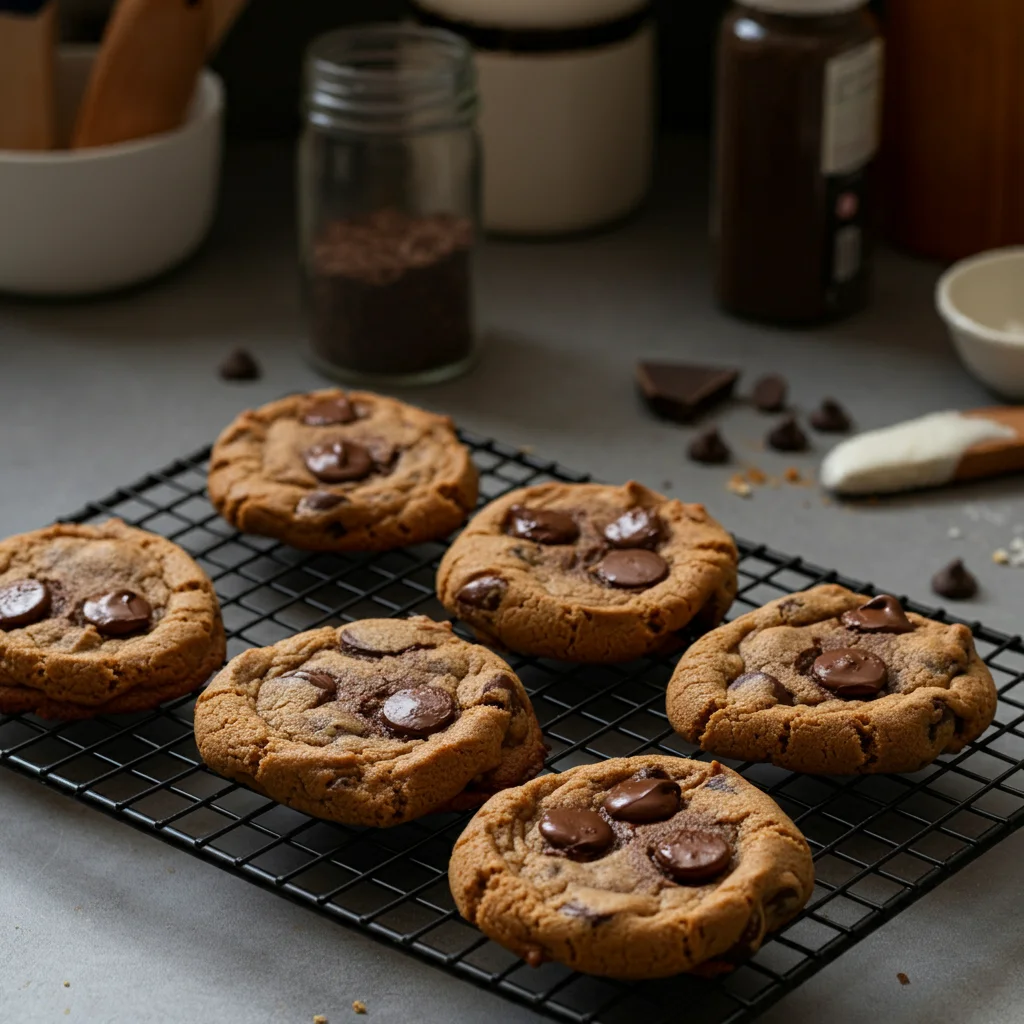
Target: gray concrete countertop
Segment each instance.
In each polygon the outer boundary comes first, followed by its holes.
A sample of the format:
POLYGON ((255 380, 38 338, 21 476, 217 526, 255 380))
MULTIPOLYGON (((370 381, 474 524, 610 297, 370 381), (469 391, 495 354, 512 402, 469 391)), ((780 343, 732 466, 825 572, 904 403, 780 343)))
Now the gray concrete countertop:
MULTIPOLYGON (((463 425, 616 482, 631 477, 707 506, 735 533, 928 602, 931 573, 958 554, 982 581, 982 595, 956 612, 1019 633, 1024 572, 992 564, 991 552, 1024 531, 1019 477, 858 505, 827 504, 814 486, 758 487, 746 501, 724 489, 732 469, 694 467, 683 455, 693 430, 654 421, 635 398, 631 367, 642 356, 734 364, 745 369, 738 394, 762 372, 783 372, 802 411, 831 394, 848 406, 863 429, 943 408, 973 408, 995 402, 958 364, 930 302, 938 267, 885 253, 879 258, 877 295, 869 312, 835 327, 795 334, 742 323, 719 314, 711 300, 700 150, 673 144, 657 197, 640 216, 608 235, 554 244, 488 244, 479 263, 480 317, 486 345, 471 376, 403 396, 451 414, 463 425)), ((303 910, 8 772, 0 774, 0 1021, 170 1022, 217 1019, 268 1022, 352 1019, 351 1001, 361 998, 375 1021, 525 1021, 535 1015, 303 910)), ((237 411, 285 392, 323 383, 305 363, 288 191, 290 154, 282 148, 251 146, 231 152, 221 215, 209 244, 187 267, 146 289, 83 304, 0 303, 0 535, 37 527, 208 442, 237 411), (216 363, 237 344, 249 348, 264 364, 261 382, 231 385, 216 378, 216 363)), ((1020 1019, 1024 982, 1019 966, 1024 937, 1024 836, 1018 834, 993 850, 783 1000, 764 1020, 867 1024, 877 1019, 922 1022, 948 1018, 985 1023, 1020 1019)), ((736 401, 714 417, 742 464, 778 476, 789 465, 810 476, 828 445, 818 434, 813 454, 786 457, 764 452, 760 441, 772 421, 736 401)))

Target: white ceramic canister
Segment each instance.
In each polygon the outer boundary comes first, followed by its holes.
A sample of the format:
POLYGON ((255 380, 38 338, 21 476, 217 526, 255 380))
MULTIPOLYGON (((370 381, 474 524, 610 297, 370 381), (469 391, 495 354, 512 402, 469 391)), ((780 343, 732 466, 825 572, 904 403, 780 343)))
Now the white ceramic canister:
POLYGON ((643 199, 650 181, 653 143, 655 37, 650 0, 413 0, 419 20, 462 34, 474 47, 481 105, 479 123, 484 149, 483 221, 489 231, 520 235, 558 235, 597 227, 627 215, 643 199))

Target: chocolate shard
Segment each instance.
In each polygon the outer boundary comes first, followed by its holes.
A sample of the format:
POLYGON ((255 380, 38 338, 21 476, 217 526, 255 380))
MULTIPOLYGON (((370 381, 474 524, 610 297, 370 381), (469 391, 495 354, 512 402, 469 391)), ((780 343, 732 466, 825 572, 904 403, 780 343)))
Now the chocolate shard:
POLYGON ((774 374, 762 377, 756 382, 752 394, 752 399, 757 409, 763 412, 779 412, 785 407, 788 389, 787 381, 782 377, 774 374))
POLYGON ((713 406, 732 395, 740 370, 732 368, 704 366, 693 364, 650 362, 640 361, 636 368, 637 385, 648 406, 659 417, 677 422, 688 423, 713 406))

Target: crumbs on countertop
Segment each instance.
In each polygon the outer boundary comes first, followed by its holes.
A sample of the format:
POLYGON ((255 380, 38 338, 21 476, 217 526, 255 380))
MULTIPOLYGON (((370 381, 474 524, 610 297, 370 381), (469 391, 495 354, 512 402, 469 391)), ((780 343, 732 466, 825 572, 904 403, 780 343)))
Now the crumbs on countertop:
POLYGON ((354 1000, 352 1006, 352 1010, 357 1014, 366 1014, 367 1010, 366 1006, 363 1002, 359 1000, 354 1000))
POLYGON ((313 1016, 313 1024, 328 1024, 328 1019, 325 1015, 317 1014, 313 1016))
POLYGON ((904 986, 910 984, 910 980, 907 974, 903 972, 898 972, 896 976, 900 984, 904 986))
POLYGON ((742 474, 734 474, 726 483, 726 489, 732 493, 744 498, 751 498, 753 491, 751 486, 746 480, 742 474))

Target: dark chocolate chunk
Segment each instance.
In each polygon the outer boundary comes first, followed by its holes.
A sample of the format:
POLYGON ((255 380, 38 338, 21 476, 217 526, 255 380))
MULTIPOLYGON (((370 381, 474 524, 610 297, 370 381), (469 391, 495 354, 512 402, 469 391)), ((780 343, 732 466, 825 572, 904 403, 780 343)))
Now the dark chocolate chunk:
POLYGON ((579 528, 573 517, 567 513, 548 509, 533 509, 517 505, 509 509, 505 521, 504 529, 507 534, 543 544, 554 545, 569 544, 575 542, 579 535, 579 528))
POLYGON ((741 675, 731 682, 727 688, 731 691, 738 691, 743 689, 756 687, 770 694, 780 704, 792 707, 793 697, 789 692, 775 676, 762 672, 749 672, 741 675))
POLYGON ((482 696, 483 703, 493 704, 506 707, 510 711, 517 711, 521 706, 517 688, 512 678, 505 674, 501 674, 487 682, 483 687, 482 696), (494 697, 490 699, 486 698, 488 693, 494 693, 494 697))
POLYGON ((0 629, 7 630, 22 627, 36 622, 47 616, 50 610, 52 601, 50 590, 45 583, 34 579, 22 579, 0 586, 0 629))
POLYGON ((345 653, 363 657, 376 658, 387 656, 395 656, 412 651, 427 649, 434 645, 428 644, 395 642, 394 640, 389 641, 376 629, 367 629, 362 622, 354 622, 342 630, 340 647, 345 653))
POLYGON ((102 635, 112 637, 122 637, 147 629, 150 625, 152 610, 150 605, 146 599, 130 590, 123 589, 92 597, 84 602, 82 613, 85 620, 95 626, 102 635))
POLYGON ((689 423, 713 405, 729 397, 739 376, 738 369, 675 363, 639 362, 636 371, 637 383, 647 404, 656 415, 677 422, 689 423))
POLYGON ((315 687, 321 692, 315 706, 319 706, 337 695, 338 681, 336 677, 324 671, 299 669, 278 678, 277 682, 288 682, 292 681, 304 683, 315 687))
POLYGON ((229 354, 220 364, 218 370, 219 375, 223 380, 240 381, 258 380, 261 376, 261 369, 259 364, 249 352, 239 347, 229 354))
POLYGON ((761 378, 755 383, 752 395, 752 399, 756 407, 763 412, 777 412, 782 410, 785 406, 788 388, 786 380, 779 375, 768 375, 761 378))
POLYGON ((873 653, 850 648, 839 648, 824 652, 815 661, 812 667, 812 676, 824 687, 841 697, 855 698, 875 696, 887 683, 888 671, 885 662, 873 653))
POLYGON ((841 617, 841 621, 844 626, 862 632, 873 633, 902 634, 912 632, 915 627, 908 619, 898 599, 890 595, 878 595, 857 609, 845 612, 841 617))
POLYGON ((362 445, 342 440, 313 445, 304 454, 304 461, 310 472, 319 479, 329 483, 337 483, 363 479, 373 471, 374 463, 369 453, 362 445))
POLYGON ((495 575, 484 575, 469 581, 456 593, 456 600, 470 607, 492 612, 498 608, 507 589, 507 581, 495 575))
POLYGON ((588 860, 599 856, 610 848, 614 841, 614 835, 610 826, 597 812, 576 808, 554 808, 544 813, 539 824, 539 830, 547 842, 573 860, 588 860))
POLYGON ((703 464, 722 464, 728 462, 731 457, 731 451, 722 439, 716 428, 712 428, 697 436, 690 444, 688 448, 688 457, 693 461, 703 464))
POLYGON ((954 600, 967 600, 976 596, 979 589, 977 579, 966 568, 961 559, 956 559, 933 576, 931 586, 934 592, 943 597, 954 600))
POLYGON ((297 507, 300 511, 322 512, 331 510, 348 503, 348 499, 342 495, 326 491, 312 491, 301 498, 297 507))
POLYGON ((596 566, 594 572, 604 582, 611 586, 621 588, 648 588, 665 579, 669 572, 668 563, 657 553, 643 549, 611 550, 596 566))
POLYGON ((731 860, 732 854, 729 844, 717 834, 688 830, 678 833, 657 845, 653 852, 653 858, 658 867, 673 880, 682 884, 702 884, 713 879, 725 871, 731 860))
POLYGON ((628 780, 615 786, 604 800, 603 807, 612 818, 636 824, 664 821, 677 813, 681 805, 680 786, 672 780, 651 778, 628 780))
POLYGON ((818 645, 799 652, 794 660, 794 670, 803 675, 809 674, 815 661, 822 653, 822 649, 818 645))
POLYGON ((813 411, 809 417, 809 422, 814 429, 820 432, 832 432, 841 433, 849 430, 851 425, 849 416, 843 407, 837 402, 830 398, 825 398, 819 408, 813 411))
POLYGON ((356 412, 346 396, 340 395, 335 397, 318 399, 306 408, 302 416, 303 424, 311 426, 324 426, 346 424, 354 421, 357 417, 356 412))
POLYGON ((387 698, 382 707, 382 716, 391 729, 402 735, 417 738, 423 738, 444 728, 455 717, 456 705, 451 695, 445 690, 430 686, 421 686, 398 691, 387 698))
POLYGON ((714 775, 705 784, 705 788, 720 792, 731 793, 736 793, 735 787, 725 775, 714 775))
POLYGON ((605 527, 603 533, 605 539, 612 547, 625 549, 654 547, 662 540, 663 529, 657 514, 648 509, 638 507, 629 510, 605 527))
POLYGON ((808 438, 799 425, 795 417, 789 416, 769 432, 766 439, 768 445, 775 450, 785 452, 801 452, 807 450, 809 446, 808 438))

